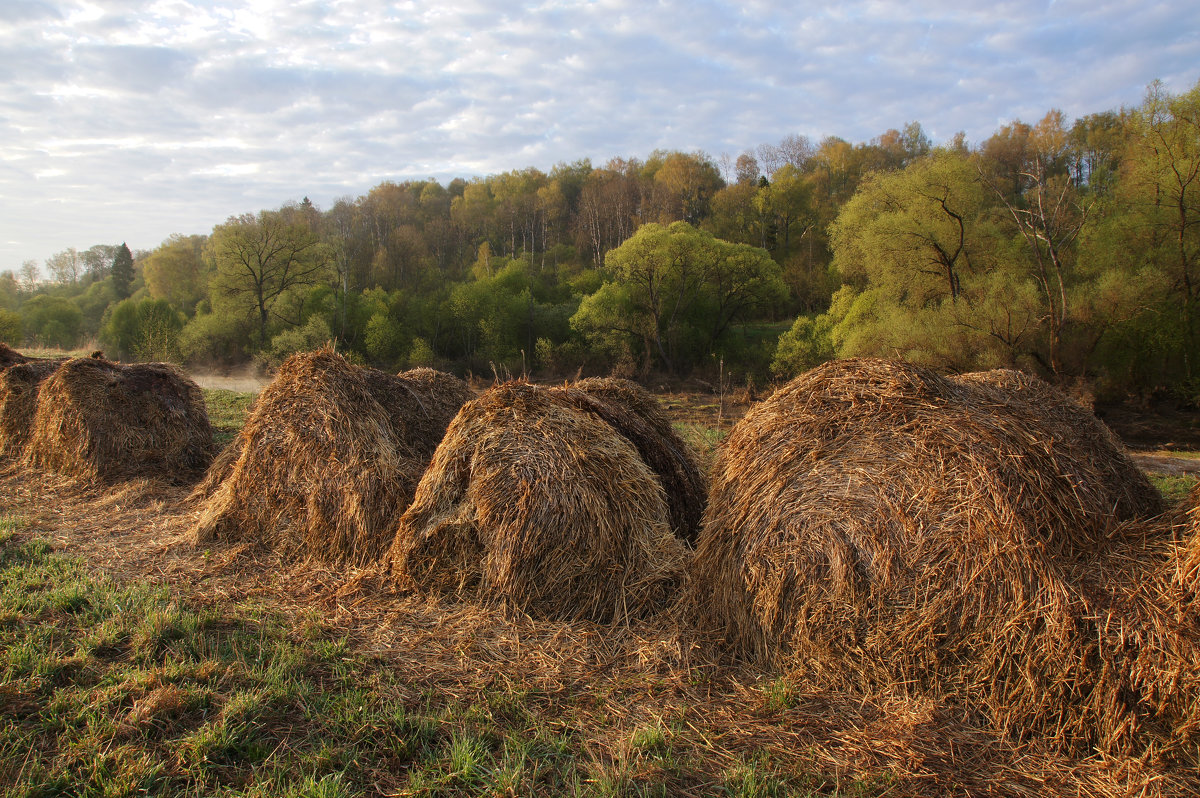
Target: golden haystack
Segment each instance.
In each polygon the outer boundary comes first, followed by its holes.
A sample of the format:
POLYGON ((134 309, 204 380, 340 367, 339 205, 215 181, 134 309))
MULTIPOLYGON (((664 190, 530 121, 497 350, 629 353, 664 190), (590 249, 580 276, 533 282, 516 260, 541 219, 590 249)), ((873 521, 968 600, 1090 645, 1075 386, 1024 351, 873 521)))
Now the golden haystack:
POLYGON ((667 496, 673 528, 677 535, 691 544, 695 543, 706 498, 706 487, 692 451, 677 435, 658 402, 648 391, 632 381, 609 378, 589 378, 564 387, 552 389, 551 395, 569 405, 598 416, 634 445, 642 459, 657 475, 667 496))
POLYGON ((203 473, 212 459, 214 444, 203 395, 199 387, 173 365, 162 363, 123 365, 96 358, 82 358, 65 361, 41 383, 32 429, 24 454, 25 464, 78 477, 108 482, 143 477, 185 484, 203 473))
POLYGON ((1104 445, 1090 421, 1059 402, 1030 402, 969 379, 950 380, 911 365, 864 359, 829 363, 794 380, 751 411, 732 431, 715 465, 709 503, 687 591, 703 627, 725 636, 736 649, 808 670, 809 678, 837 687, 918 689, 954 699, 969 714, 982 711, 1004 734, 1033 734, 1067 748, 1124 747, 1148 727, 1182 723, 1168 707, 1187 691, 1190 643, 1177 635, 1177 623, 1140 584, 1140 576, 1156 572, 1170 546, 1168 526, 1145 521, 1161 511, 1161 500, 1116 444, 1104 445))
POLYGON ((5 369, 13 365, 19 364, 27 362, 30 359, 10 347, 6 344, 0 341, 0 370, 5 369))
POLYGON ((672 533, 668 503, 658 479, 631 443, 594 415, 568 406, 549 390, 523 383, 508 383, 494 387, 464 407, 449 428, 399 525, 389 557, 393 573, 421 589, 466 594, 481 601, 504 599, 537 618, 620 620, 662 606, 674 594, 688 551, 672 533))
POLYGON ((257 540, 292 555, 360 565, 378 559, 390 543, 393 531, 447 426, 470 393, 464 383, 448 375, 393 376, 377 370, 351 365, 330 349, 290 356, 258 397, 241 431, 193 494, 201 512, 192 534, 198 544, 216 540, 257 540))
POLYGON ((36 410, 38 395, 42 382, 56 370, 62 361, 56 360, 25 360, 27 362, 17 363, 0 371, 0 456, 20 457, 30 436, 36 410))

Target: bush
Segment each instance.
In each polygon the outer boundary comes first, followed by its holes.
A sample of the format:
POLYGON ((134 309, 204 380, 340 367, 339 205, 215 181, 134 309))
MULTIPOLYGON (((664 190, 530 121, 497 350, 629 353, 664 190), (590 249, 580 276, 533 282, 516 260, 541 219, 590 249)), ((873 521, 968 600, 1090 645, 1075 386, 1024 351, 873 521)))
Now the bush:
POLYGON ((23 341, 23 329, 21 316, 16 312, 10 310, 0 309, 0 341, 6 342, 15 346, 20 346, 23 341))
POLYGON ((321 316, 313 315, 303 326, 290 328, 273 337, 267 358, 272 366, 277 366, 294 353, 314 351, 331 341, 333 336, 328 324, 321 316))
POLYGON ((245 347, 253 327, 243 319, 223 314, 199 313, 180 330, 177 344, 179 353, 183 361, 187 363, 213 365, 231 365, 245 361, 247 354, 245 347))
POLYGON ((101 342, 106 349, 121 359, 158 360, 173 360, 179 357, 179 338, 183 325, 182 317, 164 300, 144 299, 140 300, 126 299, 114 305, 100 331, 101 342))
POLYGON ((84 316, 76 303, 68 299, 43 294, 32 297, 23 304, 21 312, 25 334, 41 345, 63 349, 71 349, 77 345, 84 316))

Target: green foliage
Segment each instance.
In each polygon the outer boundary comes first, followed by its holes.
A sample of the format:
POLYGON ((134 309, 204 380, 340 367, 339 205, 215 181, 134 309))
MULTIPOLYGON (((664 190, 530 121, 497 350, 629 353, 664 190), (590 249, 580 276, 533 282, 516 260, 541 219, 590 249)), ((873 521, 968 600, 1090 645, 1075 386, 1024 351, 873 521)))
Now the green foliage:
POLYGON ((22 322, 26 336, 42 346, 67 349, 75 347, 78 343, 83 322, 83 314, 75 302, 66 298, 44 294, 29 298, 21 307, 22 322))
POLYGON ((667 227, 657 224, 644 225, 622 245, 607 254, 605 261, 607 283, 585 299, 570 323, 597 345, 616 352, 623 347, 640 352, 647 364, 655 360, 668 370, 695 363, 701 357, 713 352, 734 321, 749 319, 782 299, 786 292, 779 268, 761 248, 723 241, 686 223, 679 221, 667 227))
POLYGON ((248 341, 253 329, 253 321, 246 318, 209 312, 199 313, 185 324, 178 337, 177 344, 180 356, 184 362, 201 365, 231 365, 244 362, 249 355, 248 341))
POLYGON ((216 267, 211 286, 215 310, 218 300, 234 315, 251 315, 256 321, 259 347, 269 342, 268 328, 272 315, 277 312, 290 292, 320 283, 330 275, 329 253, 301 215, 284 209, 232 217, 214 230, 205 247, 216 267))
POLYGON ((206 237, 197 235, 189 236, 173 235, 154 250, 142 261, 142 271, 150 298, 166 300, 175 308, 190 317, 194 315, 196 307, 208 294, 209 268, 204 262, 202 255, 206 237))
POLYGON ((407 357, 407 364, 409 368, 432 367, 436 364, 436 356, 431 346, 424 338, 416 337, 413 341, 407 357))
POLYGON ((117 247, 112 260, 111 273, 111 282, 117 299, 124 299, 129 297, 131 293, 131 286, 135 277, 132 253, 124 242, 117 247))
POLYGON ((0 308, 0 341, 7 343, 11 346, 20 346, 24 340, 22 319, 19 313, 11 310, 0 308))
POLYGON ((277 365, 294 353, 314 350, 332 341, 332 334, 328 325, 324 318, 318 315, 312 315, 304 325, 287 329, 272 337, 269 359, 271 365, 277 365))
POLYGON ((834 324, 834 316, 827 313, 814 316, 804 316, 798 317, 792 327, 780 337, 770 368, 775 375, 784 379, 789 379, 836 357, 832 336, 834 324))
POLYGON ((179 313, 173 309, 166 300, 141 299, 143 300, 125 299, 114 306, 100 333, 101 343, 110 355, 123 359, 156 360, 173 360, 179 357, 178 340, 184 323, 179 313))

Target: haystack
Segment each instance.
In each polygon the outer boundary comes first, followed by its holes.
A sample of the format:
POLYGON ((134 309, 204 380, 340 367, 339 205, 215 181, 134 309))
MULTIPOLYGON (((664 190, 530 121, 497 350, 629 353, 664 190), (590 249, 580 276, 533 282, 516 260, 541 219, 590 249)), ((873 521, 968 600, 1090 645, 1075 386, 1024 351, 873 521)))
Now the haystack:
POLYGON ((412 498, 415 488, 446 428, 470 392, 464 383, 448 375, 393 376, 377 370, 352 365, 330 349, 293 355, 280 368, 275 379, 259 395, 241 431, 193 494, 201 515, 192 532, 196 542, 258 540, 290 555, 360 565, 378 559, 391 541, 397 521, 412 498))
POLYGON ((41 384, 58 368, 62 361, 56 360, 27 359, 25 363, 16 363, 0 371, 0 457, 20 457, 31 434, 41 384))
POLYGON ((569 405, 596 415, 634 445, 642 459, 657 475, 666 493, 670 510, 672 526, 678 536, 693 546, 697 537, 706 498, 706 487, 692 451, 677 435, 659 403, 648 391, 632 381, 609 378, 590 378, 551 391, 553 396, 569 405))
POLYGON ((202 391, 174 365, 159 363, 123 365, 96 358, 81 358, 65 361, 41 384, 31 434, 23 456, 26 464, 82 478, 108 482, 143 477, 184 484, 200 476, 213 458, 213 440, 202 391))
POLYGON ((10 348, 7 344, 0 342, 0 370, 5 369, 13 365, 19 364, 27 362, 29 358, 10 348))
POLYGON ((672 534, 668 501, 657 478, 631 443, 594 415, 568 406, 550 390, 523 383, 508 383, 494 387, 464 407, 449 428, 399 525, 389 557, 392 573, 420 589, 461 594, 478 601, 503 600, 538 618, 620 620, 661 606, 674 594, 687 554, 685 545, 672 534))
POLYGON ((1189 667, 1174 654, 1183 644, 1173 635, 1172 621, 1139 590, 1136 574, 1152 573, 1170 544, 1163 525, 1145 522, 1161 511, 1161 500, 1117 445, 1106 445, 1090 421, 1051 402, 1029 402, 967 379, 951 380, 914 366, 864 359, 830 363, 801 376, 749 412, 733 429, 715 465, 710 498, 688 589, 701 623, 746 654, 777 659, 835 687, 916 689, 952 698, 970 714, 982 712, 1004 733, 1036 735, 1066 747, 1122 747, 1142 729, 1165 720, 1155 716, 1182 688, 1169 682, 1189 667))

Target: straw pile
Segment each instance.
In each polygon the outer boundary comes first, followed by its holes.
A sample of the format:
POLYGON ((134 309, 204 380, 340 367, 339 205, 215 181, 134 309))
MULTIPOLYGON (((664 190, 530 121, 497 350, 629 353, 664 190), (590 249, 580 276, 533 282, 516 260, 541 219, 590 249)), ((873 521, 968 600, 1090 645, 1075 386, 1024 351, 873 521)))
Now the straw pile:
POLYGON ((0 370, 5 369, 13 365, 19 364, 27 362, 30 359, 10 347, 6 344, 0 341, 0 370))
POLYGON ((670 511, 672 527, 677 535, 693 546, 696 540, 706 499, 706 487, 691 450, 678 436, 657 400, 641 386, 628 380, 608 378, 590 378, 550 391, 553 398, 597 416, 634 445, 642 459, 658 477, 666 494, 670 511))
POLYGON ((657 478, 631 443, 594 415, 572 407, 553 391, 522 383, 508 383, 494 387, 464 407, 451 424, 400 523, 389 558, 393 574, 418 589, 459 594, 478 601, 507 601, 532 616, 559 619, 621 620, 662 606, 675 592, 688 551, 672 533, 668 501, 657 478))
POLYGON ((391 541, 391 536, 447 426, 471 392, 460 379, 425 371, 395 376, 373 369, 354 366, 329 349, 293 355, 281 366, 275 379, 262 391, 237 438, 219 458, 192 497, 199 505, 199 518, 191 533, 197 545, 214 541, 257 540, 293 556, 359 565, 378 559, 391 541))
POLYGON ((711 493, 688 591, 703 627, 725 636, 736 650, 808 670, 809 679, 838 688, 907 690, 947 697, 969 717, 981 713, 1004 735, 1034 735, 1064 749, 1124 748, 1153 727, 1187 727, 1197 692, 1194 648, 1140 577, 1161 567, 1171 543, 1168 526, 1142 521, 1161 512, 1161 501, 1120 450, 1066 403, 1022 399, 1050 390, 1031 383, 1012 396, 978 378, 949 380, 915 366, 863 359, 830 363, 801 376, 752 409, 731 433, 714 469, 711 493))
POLYGON ((29 439, 37 405, 38 395, 41 385, 61 364, 60 360, 26 359, 25 362, 13 364, 0 371, 0 456, 17 458, 22 454, 29 439))
POLYGON ((24 454, 24 464, 81 478, 109 482, 144 477, 184 484, 201 475, 212 459, 213 440, 202 391, 175 366, 163 363, 123 365, 96 358, 80 358, 63 362, 41 383, 31 432, 24 454))

